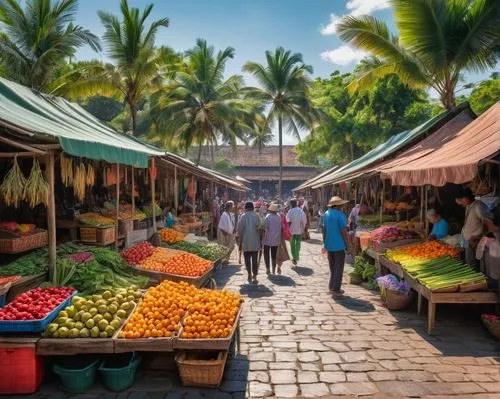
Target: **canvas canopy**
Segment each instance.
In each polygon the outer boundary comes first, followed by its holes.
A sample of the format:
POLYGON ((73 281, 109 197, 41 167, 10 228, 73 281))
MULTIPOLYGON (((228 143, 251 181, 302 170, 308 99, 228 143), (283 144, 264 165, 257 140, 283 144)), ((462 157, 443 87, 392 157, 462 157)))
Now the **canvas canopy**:
POLYGON ((448 183, 460 184, 468 182, 474 179, 478 172, 478 165, 481 161, 494 156, 500 151, 500 103, 496 103, 478 118, 458 131, 446 130, 434 134, 388 163, 376 168, 383 176, 391 179, 393 185, 421 186, 427 184, 435 186, 442 186, 448 183))
POLYGON ((464 111, 469 110, 468 104, 464 103, 452 111, 444 112, 429 120, 413 129, 394 135, 386 141, 359 158, 325 176, 313 183, 312 188, 316 189, 328 184, 336 184, 348 181, 358 177, 366 171, 373 169, 373 166, 399 151, 404 149, 411 145, 426 135, 435 131, 457 114, 464 111))
POLYGON ((148 167, 148 156, 163 156, 164 152, 131 136, 121 134, 100 121, 77 104, 69 102, 63 98, 47 95, 0 77, 0 126, 14 129, 30 136, 47 136, 57 139, 64 151, 70 155, 105 161, 112 163, 119 163, 144 168, 148 167))

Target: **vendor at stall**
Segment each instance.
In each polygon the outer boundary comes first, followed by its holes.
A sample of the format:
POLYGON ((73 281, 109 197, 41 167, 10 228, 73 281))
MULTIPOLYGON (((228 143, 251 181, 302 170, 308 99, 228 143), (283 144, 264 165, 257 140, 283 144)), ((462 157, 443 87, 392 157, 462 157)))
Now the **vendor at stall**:
POLYGON ((476 247, 483 235, 484 229, 484 221, 488 211, 487 205, 476 199, 470 189, 460 189, 455 196, 455 202, 465 208, 465 219, 461 234, 465 251, 465 260, 468 265, 477 269, 478 267, 476 259, 476 247))
POLYGON ((433 226, 430 234, 427 240, 440 240, 447 236, 448 236, 449 228, 447 221, 441 217, 441 216, 435 209, 430 209, 427 213, 427 218, 433 226))
POLYGON ((418 207, 419 199, 418 195, 414 191, 411 187, 408 186, 404 188, 404 191, 402 195, 398 198, 397 202, 401 202, 406 203, 413 206, 414 208, 418 207))

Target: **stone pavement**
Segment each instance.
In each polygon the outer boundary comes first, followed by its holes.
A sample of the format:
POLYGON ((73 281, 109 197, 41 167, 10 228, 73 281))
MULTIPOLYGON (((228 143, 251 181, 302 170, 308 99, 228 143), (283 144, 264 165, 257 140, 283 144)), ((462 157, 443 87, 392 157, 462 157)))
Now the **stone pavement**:
POLYGON ((438 307, 435 335, 430 336, 425 332, 426 316, 418 317, 414 309, 402 312, 390 312, 381 305, 378 295, 361 286, 345 285, 345 298, 334 300, 328 292, 327 285, 329 274, 326 257, 320 254, 321 243, 318 235, 313 234, 312 240, 303 245, 301 262, 295 269, 287 262, 282 276, 265 276, 263 261, 258 286, 247 285, 244 266, 227 266, 215 276, 219 287, 239 292, 246 298, 241 321, 241 353, 229 360, 222 385, 216 390, 185 388, 181 387, 174 367, 168 372, 142 371, 130 392, 111 394, 98 387, 83 395, 66 396, 57 392, 49 385, 36 397, 113 398, 214 398, 312 397, 363 396, 430 397, 451 396, 465 398, 500 398, 500 361, 498 344, 481 325, 476 308, 459 306, 438 307))

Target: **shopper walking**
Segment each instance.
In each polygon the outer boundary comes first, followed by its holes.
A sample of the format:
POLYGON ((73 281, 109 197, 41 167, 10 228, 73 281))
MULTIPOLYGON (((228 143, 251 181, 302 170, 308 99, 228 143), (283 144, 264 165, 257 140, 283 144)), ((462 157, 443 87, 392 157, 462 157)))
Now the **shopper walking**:
POLYGON ((278 204, 272 203, 268 209, 268 213, 266 216, 264 224, 265 233, 263 241, 264 249, 264 258, 267 274, 275 274, 276 270, 276 263, 278 246, 280 245, 281 237, 282 233, 281 232, 282 227, 281 224, 281 217, 277 213, 279 209, 278 204))
POLYGON ((233 201, 228 201, 225 205, 225 209, 220 218, 218 226, 218 243, 228 248, 228 254, 222 261, 223 264, 228 264, 229 262, 230 256, 234 249, 235 245, 235 217, 233 213, 234 203, 233 201))
POLYGON ((254 206, 252 202, 247 202, 245 205, 245 212, 239 220, 237 228, 241 248, 242 248, 244 260, 248 275, 248 282, 252 284, 258 284, 257 278, 259 265, 258 260, 258 256, 261 246, 259 229, 260 221, 260 217, 254 210, 254 206))
POLYGON ((297 265, 297 262, 300 258, 300 252, 302 237, 307 221, 306 216, 303 210, 298 207, 297 199, 292 199, 290 202, 291 209, 288 212, 286 216, 288 222, 290 226, 290 230, 292 235, 290 243, 291 249, 292 261, 293 265, 297 265))
POLYGON ((341 207, 348 202, 337 196, 331 198, 328 204, 329 210, 324 214, 323 231, 323 237, 324 247, 327 252, 330 271, 329 289, 332 294, 336 297, 342 296, 343 292, 341 286, 343 275, 345 259, 345 253, 346 249, 350 249, 350 245, 347 234, 347 226, 346 217, 344 213, 340 211, 341 207))

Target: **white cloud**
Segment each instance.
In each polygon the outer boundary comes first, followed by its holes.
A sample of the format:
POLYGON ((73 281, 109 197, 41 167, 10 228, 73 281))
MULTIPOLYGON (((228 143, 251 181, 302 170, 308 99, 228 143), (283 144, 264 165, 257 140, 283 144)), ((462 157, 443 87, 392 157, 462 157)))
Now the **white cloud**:
MULTIPOLYGON (((349 0, 346 5, 346 7, 349 11, 348 15, 355 17, 358 17, 362 15, 369 15, 376 11, 387 9, 391 7, 390 0, 349 0)), ((320 31, 322 35, 335 35, 337 25, 342 18, 342 17, 335 14, 330 14, 330 22, 326 25, 321 27, 320 31)))
POLYGON ((391 7, 389 0, 349 0, 345 7, 351 12, 349 14, 355 17, 358 17, 362 15, 368 15, 376 11, 387 9, 391 7))
POLYGON ((330 17, 330 21, 328 25, 324 26, 320 29, 321 34, 326 36, 327 35, 335 35, 336 33, 336 26, 339 21, 340 21, 341 17, 340 17, 335 14, 331 14, 330 17))
POLYGON ((352 49, 351 47, 344 45, 334 50, 326 51, 321 54, 321 58, 325 61, 340 65, 347 65, 353 62, 357 62, 364 58, 368 54, 363 51, 356 49, 352 49))

